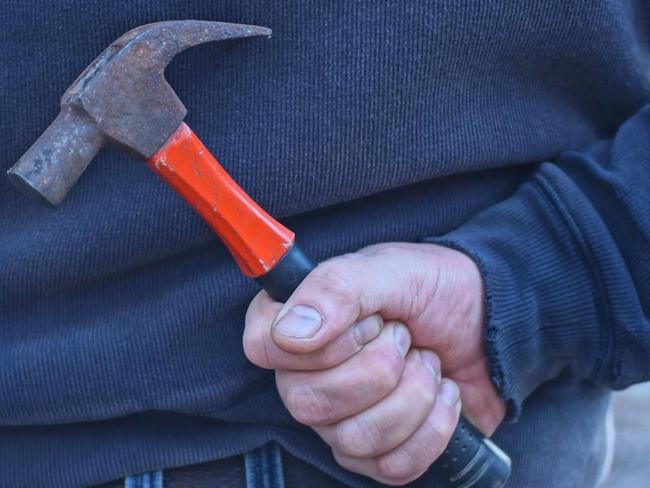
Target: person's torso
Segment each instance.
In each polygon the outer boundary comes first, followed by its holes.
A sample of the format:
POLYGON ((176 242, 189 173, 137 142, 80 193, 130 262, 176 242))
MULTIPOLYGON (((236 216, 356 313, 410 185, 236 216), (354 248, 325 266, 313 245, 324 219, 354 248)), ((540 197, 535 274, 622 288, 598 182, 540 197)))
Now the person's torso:
MULTIPOLYGON (((143 1, 125 3, 51 0, 34 4, 12 0, 4 8, 0 49, 4 170, 14 163, 56 115, 60 95, 86 65, 114 39, 136 25, 160 20, 192 18, 264 25, 273 28, 272 39, 207 45, 186 52, 168 68, 168 79, 189 110, 187 121, 220 161, 255 199, 295 230, 303 248, 319 260, 375 242, 394 240, 412 241, 449 230, 482 209, 508 196, 536 163, 608 135, 649 96, 648 6, 634 1, 470 2, 269 2, 143 1)), ((256 288, 239 274, 228 253, 194 213, 142 165, 113 150, 106 150, 95 160, 62 206, 55 211, 27 200, 0 176, 0 424, 8 443, 10 428, 92 423, 155 410, 199 415, 228 422, 295 427, 280 404, 268 374, 247 363, 241 347, 243 313, 256 288)), ((47 428, 33 430, 35 443, 57 435, 47 428)))

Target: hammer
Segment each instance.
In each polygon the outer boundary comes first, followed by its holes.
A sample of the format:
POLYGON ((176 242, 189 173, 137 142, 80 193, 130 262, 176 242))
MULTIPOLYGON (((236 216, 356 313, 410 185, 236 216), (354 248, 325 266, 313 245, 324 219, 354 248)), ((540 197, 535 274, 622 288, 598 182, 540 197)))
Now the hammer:
MULTIPOLYGON (((151 23, 131 30, 112 43, 81 74, 62 96, 60 113, 40 137, 7 173, 14 185, 54 206, 60 204, 92 159, 106 143, 119 147, 135 158, 146 161, 147 166, 176 191, 212 228, 228 248, 244 275, 253 278, 277 301, 285 302, 315 265, 296 245, 294 233, 269 215, 242 190, 183 121, 188 112, 164 78, 164 69, 178 53, 192 46, 213 41, 272 35, 270 29, 257 26, 192 20, 151 23)), ((465 420, 461 419, 447 448, 432 468, 442 486, 465 488, 498 488, 504 485, 510 474, 510 458, 465 420)))

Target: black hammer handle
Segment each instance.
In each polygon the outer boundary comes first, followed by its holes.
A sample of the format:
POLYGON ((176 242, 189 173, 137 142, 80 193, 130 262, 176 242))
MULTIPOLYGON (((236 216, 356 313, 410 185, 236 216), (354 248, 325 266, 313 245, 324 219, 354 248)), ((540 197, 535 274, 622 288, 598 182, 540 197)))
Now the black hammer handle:
MULTIPOLYGON (((445 451, 436 461, 431 468, 441 485, 450 488, 499 488, 504 486, 510 474, 511 465, 509 457, 465 419, 461 417, 458 425, 445 451)), ((295 245, 291 249, 274 268, 262 277, 257 278, 257 282, 266 290, 273 299, 284 303, 303 280, 316 265, 295 245)))

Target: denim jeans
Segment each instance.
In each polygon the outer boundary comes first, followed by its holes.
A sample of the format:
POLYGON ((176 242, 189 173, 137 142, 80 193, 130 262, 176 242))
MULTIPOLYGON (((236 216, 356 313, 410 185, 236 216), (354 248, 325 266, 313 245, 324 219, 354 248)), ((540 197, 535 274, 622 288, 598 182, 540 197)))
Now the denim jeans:
MULTIPOLYGON (((282 455, 280 446, 274 443, 270 443, 259 448, 244 455, 246 488, 284 488, 284 477, 282 463, 282 455)), ((164 488, 164 471, 155 471, 126 477, 124 481, 124 488, 164 488)))

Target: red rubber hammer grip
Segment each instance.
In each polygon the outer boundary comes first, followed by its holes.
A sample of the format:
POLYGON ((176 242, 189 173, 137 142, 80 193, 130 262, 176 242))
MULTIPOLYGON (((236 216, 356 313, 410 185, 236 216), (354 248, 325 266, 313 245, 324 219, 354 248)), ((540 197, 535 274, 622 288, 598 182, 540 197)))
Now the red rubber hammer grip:
POLYGON ((253 278, 264 275, 276 265, 294 244, 294 233, 279 223, 254 202, 228 174, 188 126, 183 122, 179 128, 158 152, 147 161, 148 167, 177 192, 214 230, 230 251, 244 274, 253 278))

